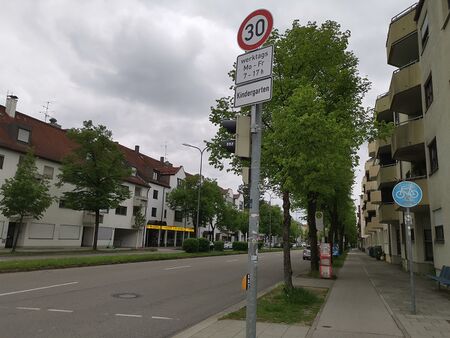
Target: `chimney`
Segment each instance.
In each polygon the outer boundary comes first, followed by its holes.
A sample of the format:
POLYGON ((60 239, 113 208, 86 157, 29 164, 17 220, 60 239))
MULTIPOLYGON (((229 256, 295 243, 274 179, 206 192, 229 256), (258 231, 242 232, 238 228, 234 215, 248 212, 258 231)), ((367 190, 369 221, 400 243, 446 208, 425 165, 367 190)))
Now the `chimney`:
POLYGON ((5 106, 5 110, 8 115, 14 118, 15 117, 17 101, 18 101, 18 97, 14 95, 7 95, 6 103, 5 106))
POLYGON ((139 145, 135 145, 135 152, 139 154, 140 146, 139 145))
POLYGON ((164 163, 164 157, 160 157, 160 162, 163 163, 164 163))
POLYGON ((61 125, 57 123, 57 120, 56 119, 52 117, 49 121, 50 125, 57 127, 57 128, 61 129, 61 125))

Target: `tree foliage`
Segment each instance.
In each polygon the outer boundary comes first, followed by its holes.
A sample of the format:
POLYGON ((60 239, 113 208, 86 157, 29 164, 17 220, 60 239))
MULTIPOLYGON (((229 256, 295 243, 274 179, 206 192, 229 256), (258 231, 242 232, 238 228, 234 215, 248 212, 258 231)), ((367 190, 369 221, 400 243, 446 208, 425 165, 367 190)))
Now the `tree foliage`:
MULTIPOLYGON (((289 242, 291 219, 289 212, 291 205, 306 209, 311 244, 317 242, 317 234, 314 217, 318 206, 325 205, 342 185, 351 186, 351 180, 343 179, 353 175, 352 169, 358 162, 356 152, 361 143, 368 137, 373 129, 373 120, 369 116, 369 111, 362 107, 362 100, 370 85, 368 80, 360 76, 357 69, 358 59, 348 48, 350 32, 342 30, 336 22, 327 21, 321 25, 312 22, 302 26, 298 21, 294 21, 291 28, 282 33, 275 30, 267 43, 274 45, 273 96, 271 101, 264 104, 263 113, 264 132, 263 137, 261 172, 271 189, 279 191, 283 198, 283 242, 289 242)), ((211 150, 210 163, 219 168, 223 168, 223 159, 228 157, 234 171, 239 171, 242 161, 225 152, 219 145, 229 136, 220 128, 209 144, 211 150)), ((210 121, 217 126, 222 119, 233 118, 238 114, 248 114, 248 108, 237 112, 232 109, 233 100, 230 96, 218 100, 216 107, 211 108, 210 121)), ((289 247, 286 243, 284 250, 284 265, 285 283, 288 288, 292 286, 289 247)), ((316 245, 312 245, 311 269, 318 270, 318 253, 316 245)))
POLYGON ((67 137, 74 142, 75 146, 72 152, 64 158, 59 177, 59 184, 68 183, 75 187, 70 191, 62 193, 68 206, 76 210, 91 211, 95 213, 95 223, 93 249, 97 250, 97 243, 100 214, 101 209, 116 208, 121 202, 130 197, 129 187, 122 185, 124 179, 131 175, 131 170, 125 161, 124 157, 118 146, 112 139, 112 134, 104 125, 94 126, 92 121, 83 121, 83 128, 68 130, 67 137))
POLYGON ((31 150, 19 161, 15 177, 7 179, 0 189, 1 196, 0 205, 0 210, 3 215, 11 219, 18 221, 16 224, 13 238, 12 251, 14 253, 17 243, 18 237, 20 233, 24 218, 40 219, 47 208, 49 207, 53 200, 49 193, 49 184, 45 177, 39 175, 37 169, 35 162, 35 158, 31 150))

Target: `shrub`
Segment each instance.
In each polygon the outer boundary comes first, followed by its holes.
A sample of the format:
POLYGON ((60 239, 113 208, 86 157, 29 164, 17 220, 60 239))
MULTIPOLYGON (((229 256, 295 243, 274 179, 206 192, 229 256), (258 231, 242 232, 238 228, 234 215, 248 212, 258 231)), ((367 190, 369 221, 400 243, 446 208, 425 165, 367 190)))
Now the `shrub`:
POLYGON ((236 251, 247 251, 248 249, 248 243, 246 242, 240 242, 236 241, 232 243, 232 249, 236 251))
POLYGON ((263 246, 264 242, 262 241, 258 241, 258 250, 261 250, 263 246))
POLYGON ((199 248, 199 252, 208 252, 210 249, 210 241, 208 239, 204 238, 199 238, 198 240, 199 248))
POLYGON ((195 238, 187 238, 189 239, 185 239, 182 246, 182 249, 187 252, 190 253, 198 252, 199 250, 199 240, 195 238))
POLYGON ((222 241, 215 241, 214 244, 214 251, 223 251, 224 249, 224 242, 222 241))

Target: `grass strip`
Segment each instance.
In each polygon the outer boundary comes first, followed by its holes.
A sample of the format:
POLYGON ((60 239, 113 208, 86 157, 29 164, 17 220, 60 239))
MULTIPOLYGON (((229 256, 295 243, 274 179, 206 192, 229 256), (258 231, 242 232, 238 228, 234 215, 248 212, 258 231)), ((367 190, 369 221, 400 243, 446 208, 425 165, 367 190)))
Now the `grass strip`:
POLYGON ((333 257, 332 265, 334 269, 341 268, 342 268, 347 257, 348 252, 346 251, 344 251, 342 255, 335 257, 333 257))
MULTIPOLYGON (((270 292, 258 299, 257 308, 257 321, 262 322, 290 324, 299 324, 309 326, 312 324, 325 299, 328 289, 307 287, 299 288, 295 288, 289 291, 284 288, 284 285, 280 285, 270 292)), ((228 314, 220 319, 246 320, 246 306, 236 311, 228 314)))
POLYGON ((0 273, 10 272, 29 271, 48 269, 57 269, 74 267, 97 266, 101 265, 120 264, 141 262, 161 260, 180 259, 200 257, 219 256, 227 255, 246 254, 246 252, 236 251, 213 252, 199 253, 187 253, 183 252, 177 253, 160 253, 109 255, 105 256, 101 255, 72 257, 35 259, 25 260, 24 259, 20 260, 0 261, 0 273))

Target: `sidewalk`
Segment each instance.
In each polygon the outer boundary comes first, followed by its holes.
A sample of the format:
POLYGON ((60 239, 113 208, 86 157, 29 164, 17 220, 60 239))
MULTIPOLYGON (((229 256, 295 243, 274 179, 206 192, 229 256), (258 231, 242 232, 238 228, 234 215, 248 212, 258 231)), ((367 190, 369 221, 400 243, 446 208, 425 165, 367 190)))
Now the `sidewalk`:
MULTIPOLYGON (((354 251, 348 255, 344 266, 339 272, 339 278, 335 281, 300 278, 294 278, 293 282, 297 286, 331 287, 326 303, 313 324, 312 328, 292 325, 257 323, 257 338, 289 338, 297 337, 320 338, 324 337, 341 338, 381 338, 410 337, 414 338, 437 337, 450 337, 450 294, 447 290, 438 292, 433 282, 421 276, 416 276, 416 292, 417 315, 411 315, 409 311, 409 274, 401 270, 399 266, 377 261, 363 253, 354 251)), ((241 303, 178 334, 173 338, 218 338, 245 337, 245 321, 217 320, 225 314, 246 305, 241 303)))

